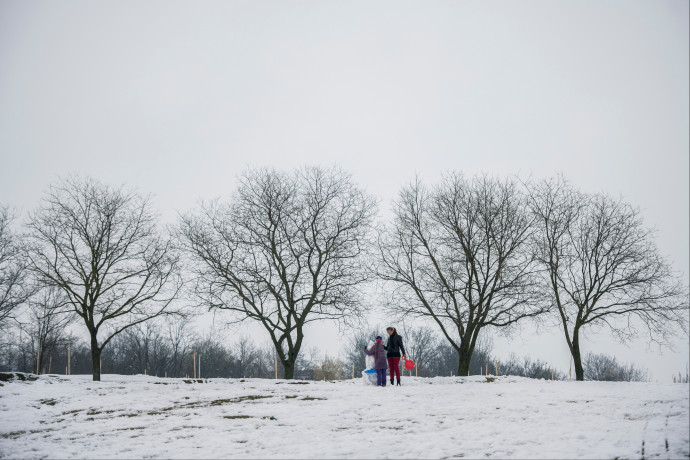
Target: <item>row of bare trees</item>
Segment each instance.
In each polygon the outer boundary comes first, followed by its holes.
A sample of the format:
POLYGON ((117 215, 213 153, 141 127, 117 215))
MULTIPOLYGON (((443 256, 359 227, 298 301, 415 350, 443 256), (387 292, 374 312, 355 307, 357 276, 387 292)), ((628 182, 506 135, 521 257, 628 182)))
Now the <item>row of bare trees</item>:
POLYGON ((245 171, 230 199, 201 203, 197 210, 181 214, 176 226, 162 229, 147 197, 88 178, 71 177, 50 187, 38 208, 30 213, 21 232, 13 233, 8 209, 0 211, 0 328, 19 320, 18 307, 31 308, 40 318, 78 320, 89 334, 93 379, 100 380, 101 354, 117 337, 156 318, 173 318, 211 309, 229 312, 232 321, 255 321, 267 332, 286 378, 293 378, 303 345, 305 325, 315 321, 358 322, 371 305, 372 282, 380 282, 381 302, 394 319, 430 319, 457 356, 457 375, 467 374, 477 344, 488 330, 509 331, 523 320, 546 322, 561 327, 574 361, 577 380, 585 378, 580 350, 583 331, 599 326, 608 326, 615 335, 625 341, 644 329, 652 339, 664 344, 675 332, 687 333, 688 289, 655 247, 653 231, 645 227, 638 209, 605 194, 586 194, 574 188, 561 177, 540 182, 453 173, 429 187, 418 179, 402 189, 393 206, 393 220, 376 224, 377 200, 354 182, 352 176, 337 168, 308 167, 291 171, 264 169, 245 171))
POLYGON ((605 194, 588 194, 577 190, 560 177, 539 182, 525 182, 481 176, 468 178, 460 174, 450 174, 439 184, 428 188, 418 180, 403 188, 394 206, 395 218, 380 235, 377 275, 388 287, 388 309, 406 316, 431 318, 459 355, 458 373, 465 376, 478 338, 486 327, 507 330, 523 319, 556 322, 562 329, 573 359, 577 380, 584 379, 581 351, 582 331, 602 326, 609 328, 621 340, 631 339, 641 327, 652 340, 666 344, 671 336, 680 330, 687 335, 688 290, 655 246, 652 230, 644 226, 639 209, 605 194))

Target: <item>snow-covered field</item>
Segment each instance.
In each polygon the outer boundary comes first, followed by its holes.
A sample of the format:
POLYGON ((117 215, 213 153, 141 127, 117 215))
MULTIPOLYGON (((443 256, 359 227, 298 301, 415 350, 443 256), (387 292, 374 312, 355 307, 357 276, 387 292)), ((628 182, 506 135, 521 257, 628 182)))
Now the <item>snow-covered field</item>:
POLYGON ((404 378, 402 387, 377 388, 363 385, 360 380, 337 382, 308 382, 250 379, 244 380, 212 379, 199 383, 145 376, 104 375, 102 382, 92 382, 89 376, 41 376, 36 382, 5 382, 0 389, 0 457, 43 458, 125 458, 142 457, 181 458, 276 458, 334 457, 377 458, 505 457, 521 458, 688 458, 690 451, 688 384, 573 382, 538 381, 504 376, 490 383, 483 377, 418 379, 404 378))

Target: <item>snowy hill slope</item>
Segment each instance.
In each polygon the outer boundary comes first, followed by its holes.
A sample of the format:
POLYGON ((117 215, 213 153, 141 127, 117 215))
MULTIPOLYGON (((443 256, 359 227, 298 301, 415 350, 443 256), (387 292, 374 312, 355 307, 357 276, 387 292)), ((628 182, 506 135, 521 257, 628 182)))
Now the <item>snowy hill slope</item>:
POLYGON ((41 376, 37 381, 9 382, 0 387, 0 457, 102 458, 143 457, 180 458, 254 457, 303 458, 308 457, 407 458, 476 457, 519 458, 687 458, 690 452, 688 384, 625 383, 540 381, 504 376, 489 384, 484 377, 418 379, 404 378, 402 388, 365 387, 360 380, 337 382, 306 382, 251 379, 243 380, 211 379, 202 383, 186 383, 182 380, 140 376, 104 375, 104 382, 92 382, 89 376, 41 376))

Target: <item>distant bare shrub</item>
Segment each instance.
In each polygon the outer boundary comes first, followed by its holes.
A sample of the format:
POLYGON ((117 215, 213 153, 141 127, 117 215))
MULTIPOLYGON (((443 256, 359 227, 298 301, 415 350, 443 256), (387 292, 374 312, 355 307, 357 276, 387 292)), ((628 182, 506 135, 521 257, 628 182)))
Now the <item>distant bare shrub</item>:
POLYGON ((597 354, 589 353, 585 358, 584 362, 585 380, 608 381, 648 381, 648 373, 646 369, 642 369, 636 366, 632 363, 626 364, 618 362, 615 357, 604 354, 597 354))
POLYGON ((333 358, 326 356, 322 362, 315 367, 314 372, 314 380, 341 380, 345 378, 344 365, 343 363, 333 358))
POLYGON ((499 375, 510 375, 538 379, 542 379, 551 380, 549 379, 561 380, 565 378, 565 375, 546 362, 538 359, 533 361, 530 357, 519 358, 513 354, 505 361, 498 361, 499 375))

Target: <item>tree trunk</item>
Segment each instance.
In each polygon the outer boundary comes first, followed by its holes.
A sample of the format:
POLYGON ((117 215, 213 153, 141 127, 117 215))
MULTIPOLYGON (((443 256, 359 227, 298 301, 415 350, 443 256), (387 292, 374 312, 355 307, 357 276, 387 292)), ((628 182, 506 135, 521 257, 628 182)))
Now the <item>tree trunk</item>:
POLYGON ((284 379, 294 379, 295 364, 294 361, 289 360, 285 362, 283 362, 284 370, 284 379))
POLYGON ((458 372, 457 376, 467 376, 470 368, 470 363, 472 354, 472 350, 471 350, 467 340, 463 340, 461 345, 458 351, 459 357, 458 372))
POLYGON ((279 357, 284 369, 283 376, 284 379, 294 379, 295 366, 301 346, 302 341, 302 337, 301 331, 298 330, 296 343, 290 345, 287 354, 282 354, 279 350, 279 344, 274 344, 279 357))
POLYGON ((91 344, 92 366, 92 371, 93 381, 101 381, 101 349, 99 348, 97 339, 95 333, 91 333, 91 344))
POLYGON ((571 353, 573 360, 575 369, 576 381, 584 381, 584 372, 583 368, 579 344, 580 343, 575 332, 574 337, 572 344, 571 353))

